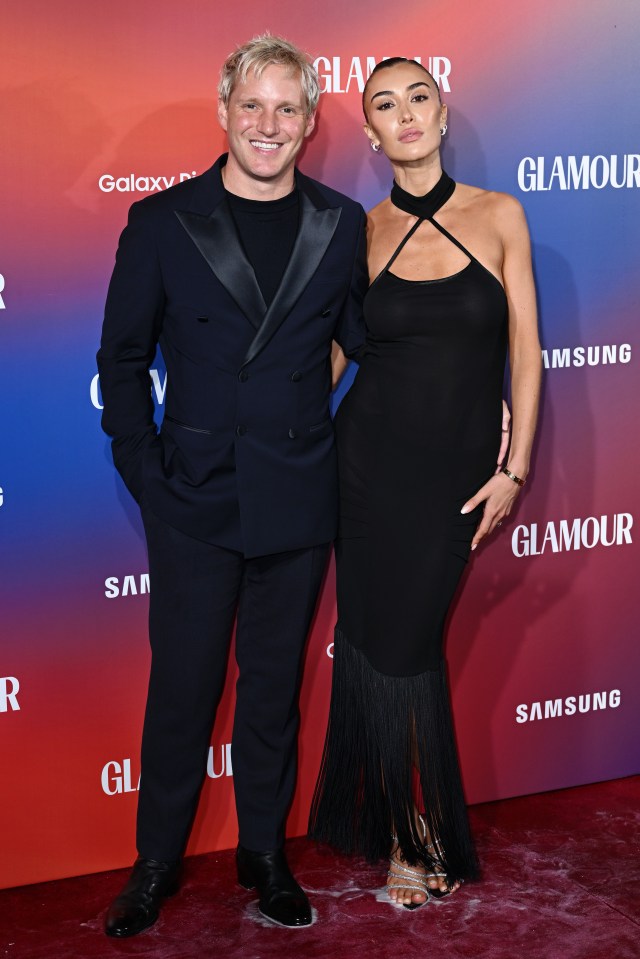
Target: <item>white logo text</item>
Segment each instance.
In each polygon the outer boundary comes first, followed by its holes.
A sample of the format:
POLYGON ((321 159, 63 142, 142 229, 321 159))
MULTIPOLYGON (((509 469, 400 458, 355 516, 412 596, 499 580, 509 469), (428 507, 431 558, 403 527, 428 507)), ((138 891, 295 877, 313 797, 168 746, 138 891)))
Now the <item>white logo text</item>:
POLYGON ((626 154, 621 156, 616 155, 606 156, 555 156, 550 162, 550 168, 547 167, 547 160, 544 156, 523 158, 518 165, 518 186, 522 192, 559 190, 563 191, 593 188, 597 190, 610 186, 617 189, 640 187, 640 154, 626 154))
POLYGON ((110 599, 121 596, 145 594, 150 592, 150 578, 148 573, 141 573, 137 579, 135 575, 124 575, 121 587, 119 577, 108 577, 105 581, 105 596, 110 599))
POLYGON ((178 181, 175 175, 170 177, 162 176, 157 177, 151 176, 137 176, 134 172, 124 176, 116 177, 108 173, 101 176, 98 182, 99 189, 103 192, 109 193, 114 191, 125 193, 141 192, 145 193, 160 192, 170 187, 177 182, 183 182, 196 176, 196 171, 184 172, 179 174, 178 181))
MULTIPOLYGON (((161 380, 160 370, 150 368, 149 373, 151 380, 151 390, 156 402, 160 407, 164 402, 167 380, 167 375, 165 371, 161 380)), ((92 404, 96 409, 101 410, 104 408, 100 391, 99 374, 95 374, 90 383, 90 399, 92 404)))
POLYGON ((17 678, 13 677, 0 677, 0 712, 6 712, 10 709, 12 711, 19 711, 20 707, 17 697, 20 688, 20 684, 17 678))
POLYGON ((542 356, 545 369, 563 368, 572 366, 576 367, 589 366, 605 365, 618 363, 625 364, 629 363, 631 359, 631 344, 613 345, 580 346, 572 348, 555 348, 551 350, 542 350, 542 356))
POLYGON ((542 555, 546 551, 556 553, 584 548, 591 549, 597 545, 608 546, 632 544, 631 532, 634 517, 628 513, 619 513, 612 516, 590 517, 584 519, 562 520, 558 523, 549 521, 539 535, 538 524, 534 523, 530 526, 520 525, 515 528, 512 535, 512 553, 518 557, 542 555))
POLYGON ((567 716, 610 708, 616 708, 620 705, 621 697, 620 690, 605 691, 585 694, 541 702, 534 702, 530 705, 521 704, 516 707, 516 722, 520 724, 538 720, 556 718, 563 715, 567 716))
MULTIPOLYGON (((369 56, 365 58, 354 56, 347 62, 343 62, 343 58, 339 56, 328 57, 322 55, 314 60, 314 66, 320 77, 321 93, 332 93, 339 94, 348 93, 353 86, 359 93, 363 92, 366 81, 380 58, 369 56)), ((428 58, 426 66, 436 82, 444 92, 449 93, 451 89, 449 81, 451 70, 451 61, 445 57, 434 56, 428 58)), ((413 59, 421 63, 423 58, 418 56, 407 59, 413 59)), ((383 60, 390 58, 382 56, 383 60)))
MULTIPOLYGON (((120 761, 108 761, 101 770, 101 784, 103 792, 107 795, 111 796, 139 791, 141 777, 133 778, 130 757, 120 761)), ((231 743, 219 746, 219 758, 216 764, 216 751, 213 746, 209 747, 206 772, 208 777, 212 779, 218 779, 224 776, 231 777, 233 774, 231 756, 231 743)))

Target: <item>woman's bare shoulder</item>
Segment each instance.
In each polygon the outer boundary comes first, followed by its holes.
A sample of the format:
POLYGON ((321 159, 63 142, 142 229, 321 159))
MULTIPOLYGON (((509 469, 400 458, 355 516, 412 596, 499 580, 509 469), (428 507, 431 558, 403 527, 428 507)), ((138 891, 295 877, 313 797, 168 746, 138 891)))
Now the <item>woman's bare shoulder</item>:
POLYGON ((489 218, 503 232, 511 232, 515 230, 526 229, 526 221, 522 205, 518 199, 512 195, 507 193, 485 189, 465 184, 456 184, 457 203, 460 208, 477 215, 489 218))
POLYGON ((511 194, 492 190, 488 190, 467 184, 457 183, 454 195, 460 204, 474 204, 492 211, 511 213, 522 209, 520 202, 511 194))
POLYGON ((393 208, 388 196, 370 210, 367 214, 367 218, 370 223, 374 225, 389 217, 393 208))
POLYGON ((383 201, 369 211, 367 215, 367 231, 369 244, 373 243, 373 238, 378 235, 385 236, 393 229, 393 222, 395 209, 390 202, 389 198, 385 198, 383 201))

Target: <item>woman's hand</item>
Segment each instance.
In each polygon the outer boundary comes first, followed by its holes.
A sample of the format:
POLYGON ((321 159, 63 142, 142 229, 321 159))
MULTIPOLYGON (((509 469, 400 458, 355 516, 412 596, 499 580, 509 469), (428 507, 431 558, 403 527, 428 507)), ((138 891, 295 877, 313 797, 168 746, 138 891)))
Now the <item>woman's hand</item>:
POLYGON ((332 383, 331 390, 335 390, 348 365, 348 360, 344 354, 339 344, 334 340, 332 342, 331 357, 332 383))
POLYGON ((483 517, 475 533, 472 541, 471 550, 475 550, 482 539, 500 525, 504 518, 509 515, 521 488, 503 473, 498 473, 491 478, 472 498, 465 503, 461 510, 463 514, 469 513, 483 502, 485 503, 483 517))

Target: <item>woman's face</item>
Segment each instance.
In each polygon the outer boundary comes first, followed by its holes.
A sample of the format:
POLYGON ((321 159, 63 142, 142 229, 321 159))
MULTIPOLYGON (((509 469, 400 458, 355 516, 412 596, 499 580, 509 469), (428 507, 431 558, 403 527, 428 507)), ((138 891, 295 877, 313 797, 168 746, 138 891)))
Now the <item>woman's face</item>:
POLYGON ((380 70, 369 82, 365 97, 365 109, 368 120, 364 127, 366 134, 373 143, 380 144, 382 150, 391 161, 405 162, 423 159, 439 149, 441 138, 440 130, 446 121, 447 108, 440 103, 438 92, 434 82, 422 69, 411 63, 404 63, 380 70))

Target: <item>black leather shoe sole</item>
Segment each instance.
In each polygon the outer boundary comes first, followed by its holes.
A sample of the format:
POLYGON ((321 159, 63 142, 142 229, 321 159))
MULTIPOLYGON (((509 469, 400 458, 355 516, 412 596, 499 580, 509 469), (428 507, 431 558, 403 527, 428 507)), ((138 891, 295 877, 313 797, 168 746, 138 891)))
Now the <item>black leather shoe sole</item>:
MULTIPOLYGON (((261 915, 276 925, 286 928, 302 928, 311 925, 313 921, 312 915, 306 916, 296 917, 290 922, 284 922, 271 915, 259 905, 258 909, 261 915)), ((243 888, 250 891, 256 888, 255 884, 245 875, 241 876, 241 871, 239 868, 238 873, 238 882, 243 888)))
POLYGON ((257 890, 259 899, 258 906, 260 914, 270 922, 286 928, 299 928, 311 925, 313 920, 310 904, 305 894, 291 873, 282 850, 277 850, 267 853, 253 853, 238 847, 236 859, 238 883, 247 890, 257 890))
POLYGON ((105 932, 107 936, 114 938, 127 938, 135 936, 152 927, 157 921, 159 917, 159 914, 158 914, 143 924, 122 928, 105 926, 105 932))
POLYGON ((258 909, 261 915, 270 922, 283 928, 293 929, 300 928, 308 928, 313 922, 313 918, 311 915, 308 917, 299 917, 291 922, 283 922, 266 912, 259 906, 258 909))

